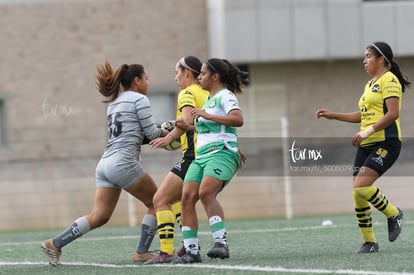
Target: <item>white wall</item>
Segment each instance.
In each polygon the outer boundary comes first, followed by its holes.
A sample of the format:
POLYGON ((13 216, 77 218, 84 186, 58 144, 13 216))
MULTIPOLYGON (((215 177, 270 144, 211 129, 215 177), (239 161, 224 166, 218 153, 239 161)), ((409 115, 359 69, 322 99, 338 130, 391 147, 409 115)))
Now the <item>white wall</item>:
POLYGON ((395 55, 410 56, 414 55, 414 36, 411 28, 414 24, 414 1, 392 1, 366 2, 359 0, 208 0, 208 9, 210 44, 210 55, 225 57, 235 62, 260 62, 354 58, 361 56, 365 47, 374 41, 383 40, 387 42, 392 46, 395 55))

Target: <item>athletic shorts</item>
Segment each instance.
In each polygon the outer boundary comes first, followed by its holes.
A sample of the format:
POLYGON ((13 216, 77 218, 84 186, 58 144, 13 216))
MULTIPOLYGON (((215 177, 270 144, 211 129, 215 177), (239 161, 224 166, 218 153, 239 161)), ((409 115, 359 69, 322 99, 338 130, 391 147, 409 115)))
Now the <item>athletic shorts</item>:
POLYGON ((141 178, 145 173, 145 171, 138 159, 137 155, 132 152, 124 151, 121 150, 109 156, 101 158, 96 168, 96 186, 101 187, 111 187, 121 189, 125 189, 129 187, 141 178))
POLYGON ((194 159, 195 158, 191 158, 185 157, 175 164, 175 165, 170 171, 179 177, 184 180, 186 174, 190 165, 194 159))
POLYGON ((240 162, 240 155, 232 151, 225 149, 211 155, 196 159, 192 162, 188 170, 183 183, 194 181, 200 183, 205 176, 210 176, 215 178, 223 182, 223 187, 229 183, 232 178, 236 173, 240 162))
POLYGON ((359 145, 355 159, 354 166, 353 175, 356 176, 359 172, 363 166, 368 167, 376 171, 380 176, 384 174, 395 162, 398 158, 401 150, 401 142, 397 139, 391 139, 371 145, 363 147, 359 145))

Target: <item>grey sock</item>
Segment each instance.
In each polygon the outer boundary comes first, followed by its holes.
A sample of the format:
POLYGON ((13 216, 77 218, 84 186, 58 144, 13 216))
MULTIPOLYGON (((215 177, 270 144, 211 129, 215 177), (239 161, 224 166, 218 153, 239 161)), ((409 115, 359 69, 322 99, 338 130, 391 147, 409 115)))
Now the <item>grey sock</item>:
POLYGON ((157 221, 155 215, 153 215, 145 214, 142 221, 141 228, 141 234, 137 250, 138 253, 147 253, 151 245, 153 239, 157 231, 157 221))

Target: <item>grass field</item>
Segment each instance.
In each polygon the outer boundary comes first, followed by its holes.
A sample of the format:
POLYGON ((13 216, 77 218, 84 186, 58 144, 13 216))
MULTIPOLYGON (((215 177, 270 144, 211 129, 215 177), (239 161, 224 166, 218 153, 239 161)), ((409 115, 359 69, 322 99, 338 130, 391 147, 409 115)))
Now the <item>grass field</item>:
MULTIPOLYGON (((209 259, 205 254, 212 244, 208 227, 205 221, 200 224, 200 238, 203 263, 192 265, 169 265, 147 266, 132 263, 132 255, 137 242, 138 229, 129 227, 104 227, 91 232, 64 248, 61 260, 64 266, 56 267, 49 266, 45 256, 40 251, 40 242, 57 234, 61 230, 45 231, 0 232, 0 274, 198 274, 334 274, 414 274, 414 240, 410 237, 414 235, 414 212, 405 211, 402 234, 399 239, 393 243, 388 242, 386 220, 380 213, 374 212, 375 229, 380 248, 380 253, 365 255, 354 254, 361 243, 353 214, 297 218, 291 220, 279 219, 266 219, 227 221, 228 236, 231 255, 229 260, 209 259), (333 226, 321 226, 322 221, 328 219, 333 222, 333 226)), ((153 243, 152 249, 159 249, 157 237, 153 243)))

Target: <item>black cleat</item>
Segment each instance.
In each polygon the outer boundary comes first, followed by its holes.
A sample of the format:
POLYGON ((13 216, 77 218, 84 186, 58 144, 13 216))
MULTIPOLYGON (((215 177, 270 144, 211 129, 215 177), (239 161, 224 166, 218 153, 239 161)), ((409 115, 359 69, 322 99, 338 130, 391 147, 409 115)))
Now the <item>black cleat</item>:
POLYGON ((364 253, 374 253, 379 251, 379 247, 378 243, 368 242, 364 242, 366 243, 363 243, 359 250, 358 249, 357 254, 364 253))
POLYGON ((187 251, 184 255, 180 256, 177 256, 172 259, 171 264, 187 264, 200 263, 202 262, 200 254, 197 251, 197 254, 192 254, 191 252, 187 251))
POLYGON ((226 244, 219 243, 215 243, 213 248, 212 248, 207 252, 207 256, 211 258, 220 258, 222 259, 229 258, 230 255, 228 247, 226 244))
POLYGON ((392 242, 396 240, 400 234, 402 225, 403 213, 398 207, 398 214, 395 216, 390 218, 389 217, 387 221, 388 223, 388 237, 390 242, 392 242))

